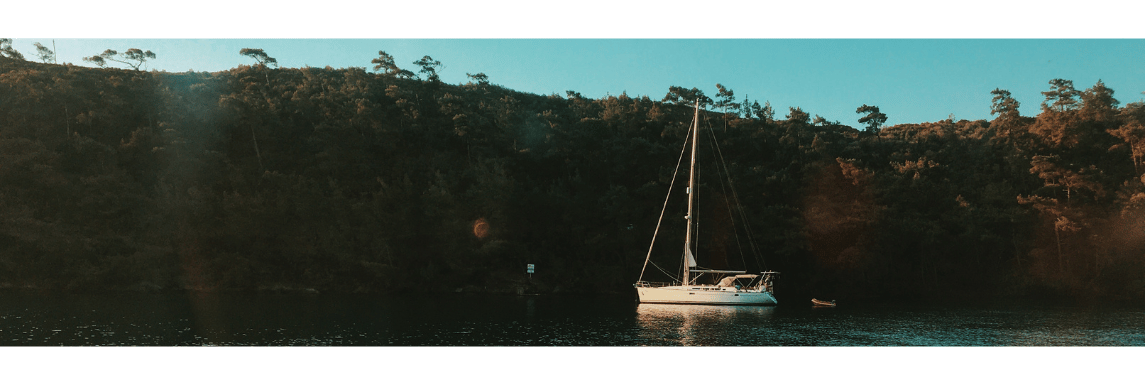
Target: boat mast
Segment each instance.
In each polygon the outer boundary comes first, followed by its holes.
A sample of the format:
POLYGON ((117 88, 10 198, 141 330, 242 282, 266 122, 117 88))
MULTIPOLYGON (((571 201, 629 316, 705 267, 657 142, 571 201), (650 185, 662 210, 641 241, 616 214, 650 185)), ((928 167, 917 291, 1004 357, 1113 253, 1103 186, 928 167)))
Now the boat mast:
POLYGON ((692 146, 689 181, 688 188, 688 198, 687 227, 685 242, 685 255, 683 275, 684 280, 683 285, 690 285, 690 262, 694 257, 691 252, 692 236, 693 211, 695 186, 695 174, 696 152, 698 133, 698 120, 699 100, 697 99, 695 106, 695 112, 692 130, 693 137, 692 140, 692 146))

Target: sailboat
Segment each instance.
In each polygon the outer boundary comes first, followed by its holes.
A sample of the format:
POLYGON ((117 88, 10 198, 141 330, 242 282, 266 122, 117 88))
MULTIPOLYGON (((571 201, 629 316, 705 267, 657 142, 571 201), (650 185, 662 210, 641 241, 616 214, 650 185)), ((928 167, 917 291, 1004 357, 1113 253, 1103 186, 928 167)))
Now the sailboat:
MULTIPOLYGON (((696 191, 696 160, 699 119, 699 101, 697 101, 691 132, 691 160, 689 173, 687 226, 683 256, 683 276, 678 282, 643 282, 643 269, 641 275, 635 285, 640 303, 726 305, 777 305, 773 285, 777 272, 772 271, 750 274, 746 271, 706 269, 698 267, 693 251, 694 211, 696 191), (712 284, 701 284, 700 278, 712 274, 712 284)), ((650 261, 652 248, 651 244, 645 263, 645 269, 650 261)), ((652 241, 653 245, 659 229, 659 222, 652 241)))

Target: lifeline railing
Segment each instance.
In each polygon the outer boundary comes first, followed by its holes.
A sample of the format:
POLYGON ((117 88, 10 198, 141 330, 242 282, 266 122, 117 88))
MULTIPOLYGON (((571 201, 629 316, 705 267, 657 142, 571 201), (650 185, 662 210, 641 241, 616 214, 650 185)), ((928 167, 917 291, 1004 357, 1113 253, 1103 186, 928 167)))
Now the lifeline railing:
POLYGON ((655 282, 639 281, 634 284, 634 287, 663 287, 677 285, 677 283, 665 282, 655 282))

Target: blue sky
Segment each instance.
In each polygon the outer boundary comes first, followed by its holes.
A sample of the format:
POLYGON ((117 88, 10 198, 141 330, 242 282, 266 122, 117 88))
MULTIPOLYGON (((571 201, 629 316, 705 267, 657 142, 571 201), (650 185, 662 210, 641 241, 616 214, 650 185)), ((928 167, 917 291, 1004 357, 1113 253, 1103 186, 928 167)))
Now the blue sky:
MULTIPOLYGON (((988 16, 971 16, 973 9, 937 10, 922 8, 916 13, 883 14, 875 1, 873 11, 833 1, 837 13, 791 20, 780 15, 817 13, 814 7, 735 8, 736 3, 706 2, 709 7, 693 11, 672 6, 653 12, 629 3, 589 0, 574 9, 540 5, 523 12, 551 17, 509 17, 498 10, 518 2, 493 2, 486 11, 467 3, 444 3, 451 10, 424 16, 431 11, 415 5, 375 6, 334 2, 332 6, 253 18, 262 8, 218 2, 215 7, 238 7, 230 18, 223 17, 207 28, 195 18, 206 17, 198 7, 169 9, 172 14, 186 14, 187 18, 151 22, 172 28, 141 28, 113 16, 95 28, 80 28, 61 35, 33 24, 24 35, 0 28, 7 36, 50 36, 15 38, 13 46, 31 59, 36 41, 50 46, 54 38, 60 61, 90 66, 80 58, 112 49, 142 48, 158 55, 147 67, 164 71, 218 71, 254 62, 237 54, 241 48, 262 48, 283 67, 373 67, 370 63, 380 49, 394 56, 399 66, 416 71, 412 62, 427 54, 443 63, 442 80, 454 84, 466 82, 466 73, 485 73, 493 83, 524 92, 562 95, 569 89, 594 98, 625 93, 660 100, 670 86, 697 87, 714 96, 717 82, 734 91, 739 101, 745 98, 771 103, 780 119, 793 107, 856 127, 856 108, 862 104, 877 105, 888 115, 888 124, 939 121, 953 114, 958 119, 989 119, 990 91, 996 88, 1008 89, 1021 104, 1022 115, 1035 116, 1051 78, 1071 79, 1078 90, 1090 87, 1101 78, 1123 104, 1142 100, 1145 82, 1145 39, 1027 39, 1031 31, 1058 38, 1056 30, 1041 28, 1044 16, 1087 18, 1091 11, 1079 10, 1047 14, 1021 9, 1013 12, 1035 20, 1007 17, 1005 2, 990 3, 988 16), (999 36, 1023 39, 981 39, 990 35, 945 35, 934 31, 976 31, 1005 19, 1005 28, 990 29, 999 36), (75 39, 90 32, 145 39, 75 39), (627 20, 622 13, 585 11, 594 6, 644 14, 627 20), (372 11, 347 17, 338 5, 363 7, 372 11), (880 16, 884 22, 867 24, 864 15, 880 16), (690 24, 683 21, 691 13, 705 22, 690 24), (407 19, 384 16, 392 14, 424 15, 407 19), (932 18, 936 10, 955 20, 932 18), (824 32, 807 26, 832 25, 824 32), (726 4, 722 11, 712 11, 712 5, 726 4), (304 25, 308 28, 285 28, 280 25, 304 25), (381 39, 377 37, 409 37, 418 39, 381 39), (593 18, 581 20, 580 15, 589 12, 593 18)), ((1107 6, 1102 22, 1070 21, 1073 32, 1090 25, 1091 37, 1120 37, 1123 29, 1102 29, 1107 21, 1116 24, 1126 13, 1107 6)))

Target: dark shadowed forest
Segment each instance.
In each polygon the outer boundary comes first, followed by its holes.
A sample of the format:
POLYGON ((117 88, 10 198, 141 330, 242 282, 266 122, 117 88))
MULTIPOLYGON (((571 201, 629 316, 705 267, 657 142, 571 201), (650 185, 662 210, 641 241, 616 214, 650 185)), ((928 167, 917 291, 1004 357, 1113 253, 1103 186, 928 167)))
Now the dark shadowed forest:
MULTIPOLYGON (((0 288, 50 290, 312 290, 337 292, 508 291, 527 283, 540 292, 626 292, 639 275, 693 114, 693 102, 702 100, 700 127, 713 135, 736 190, 750 234, 700 233, 700 248, 711 246, 712 267, 780 271, 778 296, 832 298, 967 298, 1041 296, 1115 300, 1145 297, 1145 104, 1120 104, 1102 82, 1079 91, 1070 80, 1049 79, 1041 106, 1020 105, 1006 90, 983 91, 982 104, 991 106, 993 120, 955 120, 888 126, 877 106, 856 106, 856 128, 797 108, 774 112, 767 101, 738 100, 729 88, 709 97, 690 85, 670 88, 665 96, 533 95, 500 87, 484 74, 470 74, 467 84, 444 84, 436 74, 442 64, 427 56, 404 69, 384 52, 365 68, 281 68, 261 49, 236 53, 237 68, 214 73, 139 71, 137 64, 156 56, 149 51, 109 52, 88 59, 102 68, 39 63, 7 52, 0 56, 0 288), (756 245, 744 257, 734 244, 756 245), (528 263, 538 266, 531 279, 524 272, 528 263)), ((684 231, 661 231, 653 257, 663 267, 677 266, 684 231)), ((731 194, 701 176, 702 197, 722 202, 731 194)), ((684 219, 669 209, 663 228, 675 230, 684 219)), ((727 209, 716 204, 700 203, 700 213, 727 209)), ((713 227, 731 226, 712 218, 713 227)))

